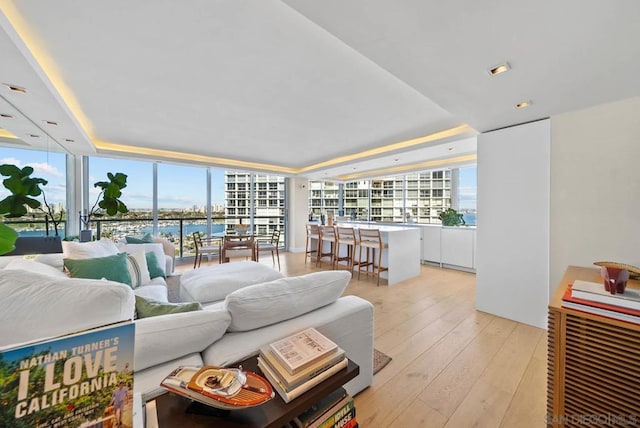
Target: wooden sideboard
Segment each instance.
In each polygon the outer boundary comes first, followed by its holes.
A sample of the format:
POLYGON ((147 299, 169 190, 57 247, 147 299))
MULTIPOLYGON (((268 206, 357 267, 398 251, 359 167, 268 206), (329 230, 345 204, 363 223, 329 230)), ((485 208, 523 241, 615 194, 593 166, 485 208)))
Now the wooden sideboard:
MULTIPOLYGON (((640 325, 620 321, 561 307, 562 297, 568 285, 577 279, 596 282, 602 282, 597 268, 583 268, 570 266, 567 270, 549 304, 548 341, 548 381, 547 404, 547 427, 576 426, 635 426, 640 423, 640 325)), ((628 287, 640 288, 640 282, 631 280, 628 287)))

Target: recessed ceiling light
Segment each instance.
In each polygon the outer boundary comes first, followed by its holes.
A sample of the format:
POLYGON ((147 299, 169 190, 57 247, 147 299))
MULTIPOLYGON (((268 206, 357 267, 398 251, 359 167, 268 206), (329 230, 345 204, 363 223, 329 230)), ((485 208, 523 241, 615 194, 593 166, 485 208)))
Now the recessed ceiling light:
POLYGON ((503 73, 511 69, 507 62, 505 62, 489 69, 488 72, 491 76, 495 76, 499 74, 503 73))
POLYGON ((448 150, 448 151, 452 151, 455 149, 453 147, 449 147, 448 150))
POLYGON ((67 142, 72 143, 76 141, 72 139, 68 139, 68 138, 63 141, 67 142))
POLYGON ((14 116, 9 114, 6 114, 2 113, 1 115, 0 113, 0 117, 6 118, 10 118, 10 119, 14 118, 14 116))
POLYGON ((525 108, 531 105, 533 103, 530 101, 526 101, 519 103, 515 105, 516 110, 517 109, 520 109, 525 108))
POLYGON ((58 124, 59 123, 55 121, 45 120, 45 123, 49 125, 57 126, 58 124))
POLYGON ((26 93, 27 92, 26 88, 11 84, 9 84, 5 83, 4 85, 8 87, 11 91, 22 93, 26 93))
POLYGON ((29 137, 36 138, 40 138, 40 136, 36 134, 28 134, 29 137))
POLYGON ((398 162, 399 160, 400 159, 396 158, 392 160, 395 162, 398 162))

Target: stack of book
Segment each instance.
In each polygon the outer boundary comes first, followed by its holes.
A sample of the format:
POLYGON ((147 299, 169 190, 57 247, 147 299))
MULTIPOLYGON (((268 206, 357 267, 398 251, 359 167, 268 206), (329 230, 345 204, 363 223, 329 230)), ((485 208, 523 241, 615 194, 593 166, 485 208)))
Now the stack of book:
POLYGON ((348 394, 344 388, 339 388, 298 416, 291 422, 291 426, 297 428, 348 428, 359 427, 356 418, 356 412, 353 398, 348 394))
POLYGON ((599 283, 577 280, 571 285, 569 285, 562 299, 562 306, 568 308, 599 315, 636 324, 640 324, 640 290, 634 289, 627 287, 623 293, 611 294, 604 289, 603 283, 599 283))
POLYGON ((310 328, 261 348, 258 358, 258 366, 262 372, 285 402, 288 403, 332 375, 347 367, 348 361, 343 350, 330 340, 314 329, 310 328))

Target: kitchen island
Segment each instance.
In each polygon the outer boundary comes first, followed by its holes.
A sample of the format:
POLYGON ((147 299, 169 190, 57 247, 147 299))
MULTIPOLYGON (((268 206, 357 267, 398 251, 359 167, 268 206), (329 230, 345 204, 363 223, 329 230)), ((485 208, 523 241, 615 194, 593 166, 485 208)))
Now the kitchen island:
MULTIPOLYGON (((419 276, 421 263, 421 236, 420 229, 413 227, 380 225, 375 223, 341 223, 337 225, 347 227, 353 227, 357 235, 359 228, 376 229, 380 230, 382 241, 387 243, 388 247, 383 250, 382 257, 382 267, 388 267, 388 271, 382 272, 380 277, 387 280, 387 285, 393 285, 410 278, 419 276)), ((341 255, 345 250, 345 248, 341 248, 341 255)), ((356 258, 360 252, 356 251, 356 258)))

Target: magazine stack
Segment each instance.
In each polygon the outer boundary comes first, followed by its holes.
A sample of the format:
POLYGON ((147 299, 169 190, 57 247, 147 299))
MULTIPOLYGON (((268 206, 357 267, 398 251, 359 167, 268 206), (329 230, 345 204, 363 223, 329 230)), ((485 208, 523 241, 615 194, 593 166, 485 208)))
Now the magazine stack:
POLYGON ((258 366, 262 372, 285 402, 288 403, 326 379, 347 367, 348 361, 343 350, 330 340, 314 329, 310 328, 261 348, 258 358, 258 366))

